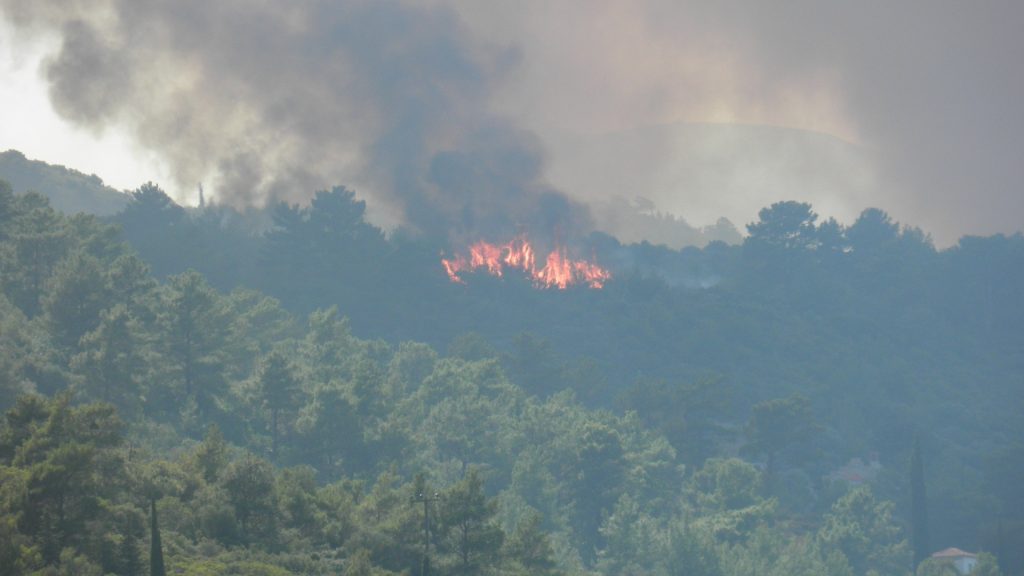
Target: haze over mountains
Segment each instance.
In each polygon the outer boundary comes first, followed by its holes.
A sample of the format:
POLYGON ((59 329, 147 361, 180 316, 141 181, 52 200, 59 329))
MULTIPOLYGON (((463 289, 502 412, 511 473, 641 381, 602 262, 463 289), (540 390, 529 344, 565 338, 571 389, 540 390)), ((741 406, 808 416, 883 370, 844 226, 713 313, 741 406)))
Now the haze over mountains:
MULTIPOLYGON (((627 242, 646 241, 675 248, 701 246, 713 240, 738 243, 750 218, 748 205, 767 205, 782 200, 811 201, 818 212, 850 224, 878 193, 885 185, 864 148, 825 134, 781 127, 728 124, 674 124, 653 126, 603 134, 566 136, 548 142, 559 161, 548 166, 548 176, 554 185, 587 206, 597 228, 627 242), (723 213, 707 212, 707 206, 718 206, 723 213)), ((10 151, 1 158, 14 190, 35 189, 49 194, 56 208, 71 212, 84 210, 104 216, 122 207, 125 197, 102 192, 103 188, 83 174, 80 181, 81 199, 58 192, 62 166, 48 172, 44 162, 27 162, 18 152, 10 151)), ((187 206, 199 201, 194 188, 177 200, 187 206)), ((958 237, 944 235, 933 240, 942 248, 954 244, 958 237)), ((913 223, 912 215, 892 214, 899 220, 913 223)))
MULTIPOLYGON (((206 6, 139 5, 119 0, 75 2, 3 0, 3 48, 19 79, 0 91, 0 97, 53 123, 15 116, 20 131, 0 127, 4 147, 19 148, 18 141, 67 143, 69 133, 119 139, 123 149, 147 155, 174 176, 161 183, 177 198, 190 195, 200 180, 220 202, 241 206, 272 199, 309 199, 309 191, 344 182, 364 194, 377 221, 393 224, 417 217, 424 228, 440 221, 453 228, 495 220, 530 220, 530 210, 517 199, 555 193, 547 184, 560 182, 575 160, 558 142, 583 136, 627 132, 648 126, 699 125, 776 126, 831 135, 860 146, 852 167, 826 158, 826 163, 856 181, 806 187, 820 213, 848 223, 865 206, 885 206, 897 219, 922 226, 944 247, 966 233, 1015 232, 1021 228, 1020 115, 1016 112, 1024 87, 1008 55, 1020 53, 1018 4, 908 3, 900 6, 797 5, 769 10, 755 2, 724 5, 657 0, 588 2, 590 10, 509 2, 357 2, 206 6), (864 189, 858 163, 867 158, 872 186, 864 189)), ((818 165, 805 163, 806 177, 796 181, 773 165, 779 154, 747 155, 747 138, 715 138, 708 146, 731 145, 696 163, 725 161, 708 177, 698 170, 675 175, 674 142, 665 151, 648 144, 652 157, 668 158, 668 164, 627 176, 634 182, 666 174, 664 195, 690 194, 683 207, 654 203, 700 228, 724 216, 741 226, 778 197, 758 199, 778 182, 818 182, 818 165), (717 185, 678 190, 685 179, 709 179, 717 185)), ((562 191, 586 199, 590 185, 562 191)), ((685 143, 703 155, 706 143, 685 143)), ((79 145, 82 158, 98 151, 79 145)))
MULTIPOLYGON (((104 216, 110 216, 122 210, 131 197, 104 184, 98 175, 86 175, 73 169, 27 158, 18 151, 11 150, 0 154, 0 178, 8 180, 15 192, 37 191, 48 197, 55 208, 68 214, 82 212, 104 216)), ((628 242, 648 241, 653 244, 663 244, 673 248, 688 246, 702 246, 714 240, 735 244, 741 241, 741 234, 732 223, 723 218, 709 226, 693 226, 679 216, 661 211, 643 199, 610 196, 609 200, 597 203, 590 207, 599 228, 628 242)), ((180 199, 183 204, 190 205, 199 201, 197 192, 194 198, 180 199)))
MULTIPOLYGON (((601 134, 568 136, 550 141, 553 156, 559 159, 550 166, 549 175, 554 183, 571 194, 580 190, 580 198, 590 198, 600 227, 626 241, 654 240, 648 226, 632 226, 616 218, 618 210, 604 210, 602 205, 613 198, 646 198, 653 209, 683 217, 699 226, 707 226, 724 217, 741 228, 755 218, 748 206, 766 206, 783 199, 811 202, 819 213, 851 224, 882 187, 868 153, 857 146, 825 134, 789 128, 756 125, 679 123, 643 127, 601 134), (713 205, 720 212, 708 212, 713 205)), ((901 214, 893 214, 898 220, 913 221, 901 214)), ((953 243, 956 238, 947 238, 943 244, 953 243)))

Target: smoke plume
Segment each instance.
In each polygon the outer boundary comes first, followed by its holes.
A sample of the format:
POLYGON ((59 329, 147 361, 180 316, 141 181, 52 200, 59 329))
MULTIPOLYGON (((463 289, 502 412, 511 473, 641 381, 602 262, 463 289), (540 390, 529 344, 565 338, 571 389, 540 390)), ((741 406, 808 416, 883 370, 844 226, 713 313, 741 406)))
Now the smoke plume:
POLYGON ((507 234, 520 227, 586 225, 585 211, 542 182, 543 157, 537 141, 488 110, 495 80, 515 61, 515 54, 475 40, 452 10, 442 7, 417 6, 391 0, 365 1, 140 0, 1 0, 0 8, 22 34, 58 34, 60 47, 44 65, 52 103, 62 117, 99 131, 111 125, 127 127, 142 145, 161 154, 172 167, 181 189, 193 189, 198 181, 212 181, 217 201, 238 206, 258 205, 270 200, 302 201, 316 190, 338 183, 356 186, 375 208, 426 232, 465 234, 478 230, 507 234))
POLYGON ((485 226, 514 228, 557 219, 566 229, 587 221, 582 210, 546 184, 545 176, 564 184, 575 199, 650 196, 678 214, 704 224, 723 214, 741 225, 774 200, 809 200, 824 214, 849 221, 864 207, 877 206, 949 243, 961 234, 1020 230, 1023 210, 1024 151, 1024 75, 1018 73, 1024 3, 999 0, 977 3, 948 0, 838 2, 796 1, 611 0, 537 2, 458 0, 0 0, 0 10, 22 35, 59 38, 59 46, 44 67, 52 102, 61 116, 81 126, 128 128, 140 145, 161 155, 175 170, 181 189, 192 190, 201 179, 225 202, 247 205, 273 198, 301 200, 313 190, 339 183, 353 185, 375 208, 424 230, 467 232, 485 226), (625 134, 640 173, 620 169, 622 141, 608 141, 613 163, 579 151, 581 138, 625 134), (780 147, 763 127, 787 128, 837 139, 828 149, 856 148, 851 155, 820 154, 822 138, 793 135, 780 147), (680 138, 648 138, 646 128, 684 126, 680 138), (585 171, 588 179, 560 177, 585 171), (715 127, 729 125, 725 138, 715 127))

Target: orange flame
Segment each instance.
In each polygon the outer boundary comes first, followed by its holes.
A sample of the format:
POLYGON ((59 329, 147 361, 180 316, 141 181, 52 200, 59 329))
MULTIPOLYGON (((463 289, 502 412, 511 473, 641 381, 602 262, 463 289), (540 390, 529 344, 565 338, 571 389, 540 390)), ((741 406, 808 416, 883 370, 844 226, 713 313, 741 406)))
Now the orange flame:
POLYGON ((493 244, 480 240, 469 247, 469 256, 461 255, 451 259, 442 259, 442 265, 452 282, 464 283, 461 273, 483 270, 492 275, 502 277, 506 269, 518 269, 528 275, 536 287, 565 289, 571 285, 584 284, 592 288, 602 288, 605 282, 611 278, 610 272, 596 264, 582 260, 575 260, 568 257, 563 247, 557 247, 547 255, 544 266, 538 269, 536 254, 530 242, 524 236, 519 236, 504 244, 493 244))

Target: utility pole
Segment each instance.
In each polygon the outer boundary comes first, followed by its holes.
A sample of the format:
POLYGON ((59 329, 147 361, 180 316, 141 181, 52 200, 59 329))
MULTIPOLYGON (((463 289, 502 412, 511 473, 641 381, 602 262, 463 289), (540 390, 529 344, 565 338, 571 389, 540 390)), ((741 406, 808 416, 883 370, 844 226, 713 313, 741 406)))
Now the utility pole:
POLYGON ((424 547, 421 574, 421 576, 429 576, 429 569, 430 565, 429 558, 429 534, 430 530, 429 513, 429 503, 440 500, 440 495, 436 492, 432 495, 428 495, 424 493, 419 493, 411 499, 414 503, 419 502, 423 502, 424 518, 424 547))

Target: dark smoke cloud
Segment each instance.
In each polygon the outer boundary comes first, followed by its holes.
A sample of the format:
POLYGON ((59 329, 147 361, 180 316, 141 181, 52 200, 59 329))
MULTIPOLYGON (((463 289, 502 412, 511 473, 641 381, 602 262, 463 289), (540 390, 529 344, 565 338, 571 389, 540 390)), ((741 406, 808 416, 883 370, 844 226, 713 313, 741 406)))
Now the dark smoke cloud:
POLYGON ((543 159, 537 142, 487 110, 494 83, 514 61, 514 54, 476 41, 451 9, 382 1, 149 0, 1 0, 2 11, 24 34, 58 32, 61 47, 44 66, 52 103, 65 119, 100 130, 112 125, 128 126, 140 143, 166 157, 183 189, 194 189, 195 183, 212 177, 218 201, 238 205, 260 204, 271 199, 302 200, 318 189, 337 183, 353 184, 377 206, 409 224, 429 233, 503 231, 538 224, 553 215, 567 224, 586 220, 580 207, 563 198, 557 207, 546 209, 554 193, 542 182, 543 159))
MULTIPOLYGON (((775 126, 828 134, 858 147, 854 159, 835 161, 839 173, 864 158, 870 173, 852 169, 834 180, 859 179, 856 186, 830 185, 799 145, 753 162, 746 154, 761 147, 763 130, 748 138, 741 129, 681 147, 699 160, 675 196, 680 214, 727 215, 741 225, 769 202, 788 198, 757 196, 757 176, 767 164, 779 176, 772 189, 822 188, 798 199, 851 211, 876 205, 950 243, 960 234, 1020 230, 1023 211, 1024 79, 1018 60, 1024 49, 1024 2, 1004 0, 980 3, 949 0, 893 2, 627 0, 533 2, 460 0, 381 1, 159 0, 0 0, 0 8, 23 34, 57 33, 62 46, 46 66, 53 104, 64 118, 91 128, 129 127, 143 147, 156 151, 174 167, 183 190, 216 173, 220 200, 244 205, 272 198, 302 199, 311 190, 337 183, 352 184, 382 208, 426 230, 516 229, 557 215, 568 230, 587 220, 578 208, 546 185, 540 141, 551 150, 554 168, 568 167, 576 137, 682 124, 688 137, 718 124, 775 126), (685 184, 721 181, 749 188, 697 192, 685 184), (703 170, 735 177, 708 177, 703 170)), ((679 150, 648 141, 637 146, 636 155, 669 167, 680 165, 679 150)), ((616 196, 649 196, 648 191, 615 173, 608 175, 626 182, 616 196)), ((599 182, 606 164, 583 159, 599 182)), ((568 190, 586 202, 598 194, 590 188, 568 190)))

